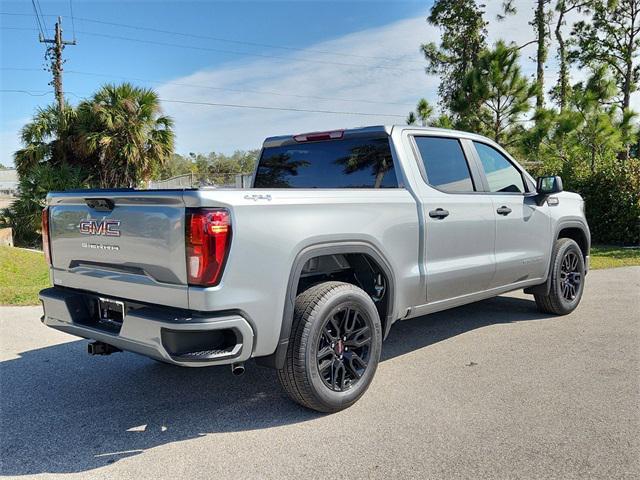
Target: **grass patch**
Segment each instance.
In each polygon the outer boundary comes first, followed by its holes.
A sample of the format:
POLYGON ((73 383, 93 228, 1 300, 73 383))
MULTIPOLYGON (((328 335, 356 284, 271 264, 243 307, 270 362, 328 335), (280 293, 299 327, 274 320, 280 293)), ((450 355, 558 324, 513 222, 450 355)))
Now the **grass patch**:
POLYGON ((2 246, 0 250, 0 305, 35 305, 39 304, 38 294, 40 290, 49 286, 49 271, 43 253, 2 246))
POLYGON ((590 254, 590 265, 592 269, 600 269, 621 267, 630 266, 640 266, 640 248, 626 248, 614 246, 592 246, 590 254))

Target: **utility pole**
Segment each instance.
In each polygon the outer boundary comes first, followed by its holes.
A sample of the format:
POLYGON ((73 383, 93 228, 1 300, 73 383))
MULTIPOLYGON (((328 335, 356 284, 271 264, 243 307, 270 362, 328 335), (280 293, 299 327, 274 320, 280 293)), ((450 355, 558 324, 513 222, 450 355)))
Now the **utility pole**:
POLYGON ((52 52, 51 61, 51 70, 53 75, 53 79, 52 83, 54 87, 55 95, 58 105, 59 112, 62 113, 64 106, 64 100, 62 79, 63 63, 62 53, 65 46, 68 45, 76 45, 75 39, 72 41, 63 40, 62 35, 62 21, 60 16, 55 25, 55 34, 53 39, 44 38, 41 34, 40 42, 54 45, 47 48, 47 53, 52 52))

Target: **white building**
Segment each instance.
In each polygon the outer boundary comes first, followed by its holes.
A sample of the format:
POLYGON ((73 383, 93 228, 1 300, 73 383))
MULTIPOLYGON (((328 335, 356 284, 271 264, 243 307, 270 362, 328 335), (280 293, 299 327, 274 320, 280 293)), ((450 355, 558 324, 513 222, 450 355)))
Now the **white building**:
POLYGON ((18 177, 17 170, 13 169, 7 170, 0 170, 0 195, 16 195, 18 190, 18 177))

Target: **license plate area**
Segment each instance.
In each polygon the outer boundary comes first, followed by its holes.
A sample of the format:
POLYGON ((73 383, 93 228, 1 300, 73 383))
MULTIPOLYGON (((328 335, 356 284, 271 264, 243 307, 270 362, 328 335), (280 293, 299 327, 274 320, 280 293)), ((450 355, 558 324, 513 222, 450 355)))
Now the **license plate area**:
POLYGON ((122 326, 124 318, 125 309, 124 302, 106 298, 98 297, 96 299, 95 319, 98 327, 118 333, 122 326))

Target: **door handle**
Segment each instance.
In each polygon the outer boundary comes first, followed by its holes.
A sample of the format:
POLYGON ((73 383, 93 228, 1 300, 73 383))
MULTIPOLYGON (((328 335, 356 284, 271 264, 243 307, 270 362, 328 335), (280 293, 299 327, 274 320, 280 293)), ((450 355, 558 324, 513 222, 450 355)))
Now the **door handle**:
POLYGON ((504 205, 497 209, 497 213, 501 215, 505 216, 511 213, 512 211, 513 210, 508 207, 504 205))
POLYGON ((432 218, 444 219, 445 218, 449 215, 449 211, 446 210, 441 208, 437 208, 437 209, 429 211, 429 216, 432 218))

